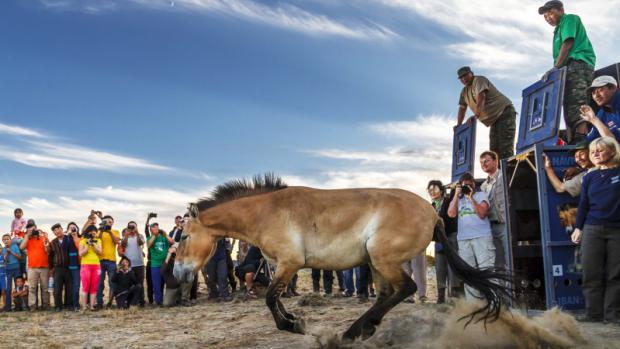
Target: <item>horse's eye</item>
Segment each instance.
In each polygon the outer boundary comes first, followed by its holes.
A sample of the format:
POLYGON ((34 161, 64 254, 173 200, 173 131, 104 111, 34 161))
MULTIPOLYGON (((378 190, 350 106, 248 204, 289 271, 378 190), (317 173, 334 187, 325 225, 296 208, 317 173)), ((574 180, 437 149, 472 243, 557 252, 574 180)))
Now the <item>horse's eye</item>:
POLYGON ((189 237, 189 235, 184 235, 180 237, 182 238, 181 239, 182 241, 188 239, 189 237))

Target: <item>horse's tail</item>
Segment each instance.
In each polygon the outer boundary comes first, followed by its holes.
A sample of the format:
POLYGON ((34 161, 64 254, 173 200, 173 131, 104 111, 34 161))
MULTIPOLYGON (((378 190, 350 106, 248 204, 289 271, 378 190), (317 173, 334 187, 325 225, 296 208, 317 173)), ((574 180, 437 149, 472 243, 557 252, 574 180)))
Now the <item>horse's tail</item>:
POLYGON ((461 319, 469 317, 465 327, 474 320, 478 322, 484 319, 485 325, 488 320, 493 321, 498 320, 503 301, 510 299, 514 299, 510 287, 501 285, 504 284, 508 285, 512 283, 512 278, 508 273, 495 271, 494 268, 479 269, 471 266, 460 257, 457 251, 448 240, 443 221, 439 219, 434 230, 435 240, 441 243, 443 247, 443 252, 450 266, 455 274, 470 286, 480 292, 481 298, 487 301, 485 306, 469 314, 462 317, 461 319))

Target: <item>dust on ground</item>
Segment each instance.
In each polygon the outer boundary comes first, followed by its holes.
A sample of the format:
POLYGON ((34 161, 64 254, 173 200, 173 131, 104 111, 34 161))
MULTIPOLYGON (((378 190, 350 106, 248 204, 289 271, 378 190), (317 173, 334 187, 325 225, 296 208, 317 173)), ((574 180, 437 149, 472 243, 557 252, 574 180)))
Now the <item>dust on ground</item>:
POLYGON ((486 331, 482 323, 471 325, 463 329, 464 322, 456 320, 471 310, 471 305, 459 303, 455 305, 435 305, 434 282, 429 280, 429 302, 412 304, 402 303, 387 314, 374 336, 366 341, 343 345, 338 338, 354 321, 370 307, 371 303, 359 304, 356 298, 337 297, 326 299, 317 299, 316 295, 309 296, 311 289, 309 272, 301 271, 299 291, 306 296, 282 299, 288 310, 305 318, 307 335, 299 335, 277 330, 263 298, 244 302, 239 297, 229 304, 207 301, 202 288, 198 304, 192 307, 132 309, 125 311, 115 309, 80 313, 68 312, 56 313, 50 312, 0 313, 1 347, 22 348, 179 348, 336 348, 413 348, 417 349, 458 348, 579 348, 620 348, 620 326, 614 325, 576 323, 570 315, 556 310, 548 311, 542 316, 529 319, 517 313, 503 315, 499 321, 487 325, 486 331))

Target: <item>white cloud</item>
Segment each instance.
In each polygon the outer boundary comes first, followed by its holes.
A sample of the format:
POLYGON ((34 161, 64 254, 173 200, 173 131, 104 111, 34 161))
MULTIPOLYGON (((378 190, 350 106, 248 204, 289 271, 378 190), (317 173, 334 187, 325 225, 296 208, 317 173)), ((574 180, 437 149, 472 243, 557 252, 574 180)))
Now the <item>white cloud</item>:
POLYGON ((91 187, 72 195, 61 195, 46 197, 34 196, 21 200, 0 199, 0 225, 8 228, 14 208, 21 207, 26 218, 34 218, 39 226, 44 229, 48 229, 52 224, 60 222, 64 225, 70 221, 75 221, 81 226, 84 222, 91 209, 101 210, 104 214, 110 214, 115 218, 116 228, 120 230, 132 219, 142 225, 148 213, 153 212, 158 213, 157 221, 162 224, 162 228, 167 229, 172 226, 175 216, 184 213, 188 203, 207 195, 211 189, 203 188, 196 190, 175 190, 167 188, 153 187, 109 187, 91 187))
POLYGON ((48 8, 58 10, 77 10, 90 13, 98 13, 108 11, 132 4, 151 9, 171 11, 179 9, 190 11, 198 11, 206 13, 219 13, 288 30, 319 36, 334 36, 362 40, 387 40, 399 37, 394 31, 382 25, 374 23, 370 24, 349 23, 332 19, 325 15, 312 13, 294 5, 278 3, 273 5, 268 5, 258 2, 247 0, 129 0, 125 1, 113 0, 109 1, 75 0, 45 0, 41 2, 48 8))
MULTIPOLYGON (((446 53, 463 59, 463 63, 471 64, 473 68, 489 72, 498 78, 533 81, 552 65, 551 49, 553 30, 538 13, 537 9, 545 1, 531 0, 510 0, 489 2, 484 0, 436 0, 418 1, 396 0, 376 0, 374 1, 401 10, 405 10, 434 22, 453 32, 459 36, 466 35, 465 41, 452 43, 445 46, 446 53)), ((618 14, 616 10, 620 5, 620 0, 599 1, 575 0, 565 5, 567 12, 578 14, 584 23, 598 57, 598 68, 615 62, 620 54, 616 44, 620 39, 620 30, 616 24, 618 14)))
POLYGON ((0 122, 0 134, 6 134, 14 136, 20 136, 33 137, 42 138, 45 136, 35 130, 18 126, 5 124, 0 122))
MULTIPOLYGON (((440 114, 418 116, 415 120, 405 121, 392 121, 367 125, 368 129, 393 141, 399 145, 379 150, 366 151, 333 149, 307 151, 312 155, 321 157, 348 161, 336 169, 322 172, 319 176, 308 178, 301 176, 285 176, 289 184, 327 188, 346 188, 365 187, 398 188, 409 190, 425 197, 427 183, 432 179, 439 179, 447 184, 451 180, 452 142, 453 127, 455 123, 454 117, 440 114)), ((476 160, 480 153, 488 149, 488 128, 478 123, 476 147, 476 160)), ((480 177, 484 175, 476 161, 475 176, 480 177)))
POLYGON ((113 172, 152 171, 160 172, 169 171, 169 167, 156 164, 144 159, 130 156, 122 155, 68 143, 31 129, 18 126, 0 123, 0 132, 20 137, 16 139, 6 140, 0 140, 0 160, 7 160, 33 167, 65 170, 74 169, 80 169, 99 170, 113 172), (38 139, 46 139, 45 141, 38 139))

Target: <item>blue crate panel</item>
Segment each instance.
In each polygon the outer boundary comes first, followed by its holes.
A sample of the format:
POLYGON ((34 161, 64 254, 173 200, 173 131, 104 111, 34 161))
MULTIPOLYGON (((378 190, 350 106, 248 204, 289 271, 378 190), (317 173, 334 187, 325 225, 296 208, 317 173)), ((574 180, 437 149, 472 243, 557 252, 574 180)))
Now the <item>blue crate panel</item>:
POLYGON ((563 68, 550 75, 547 81, 540 80, 527 88, 523 90, 522 97, 523 97, 519 130, 517 138, 517 153, 523 152, 533 145, 539 144, 543 144, 547 146, 552 146, 556 144, 559 132, 559 127, 562 110, 562 105, 565 81, 566 69, 563 68))
POLYGON ((459 126, 454 130, 453 143, 452 177, 452 182, 456 182, 462 174, 469 172, 473 175, 475 160, 476 126, 477 122, 473 121, 469 127, 466 122, 459 126))
POLYGON ((581 265, 579 255, 576 254, 578 247, 570 241, 570 235, 574 228, 571 224, 576 214, 576 208, 579 200, 566 193, 559 194, 555 191, 542 168, 543 164, 542 152, 548 155, 551 160, 556 174, 562 179, 563 170, 575 166, 574 157, 569 151, 573 147, 550 147, 544 148, 538 144, 536 148, 537 161, 541 168, 538 172, 539 204, 541 208, 540 215, 545 276, 547 307, 550 308, 556 305, 568 310, 574 310, 583 309, 584 303, 582 291, 580 287, 581 281, 581 265))

